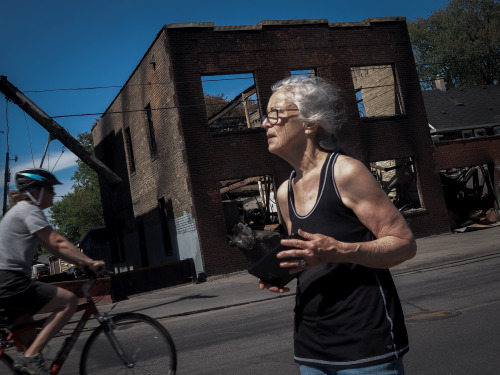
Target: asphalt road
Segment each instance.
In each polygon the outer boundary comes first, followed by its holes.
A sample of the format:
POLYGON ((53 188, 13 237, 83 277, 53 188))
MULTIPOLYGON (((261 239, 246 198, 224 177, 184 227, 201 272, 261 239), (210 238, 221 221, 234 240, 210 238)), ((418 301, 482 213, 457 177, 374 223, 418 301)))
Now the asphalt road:
POLYGON ((406 373, 410 375, 425 375, 496 374, 500 373, 500 256, 481 258, 429 269, 423 272, 399 275, 395 279, 404 307, 410 340, 410 351, 405 358, 406 373))
MULTIPOLYGON (((407 375, 483 374, 497 374, 500 367, 500 278, 500 255, 493 255, 425 269, 417 272, 400 272, 394 275, 407 319, 407 326, 410 338, 410 351, 405 357, 404 361, 407 375)), ((177 347, 179 363, 178 374, 209 375, 215 374, 242 375, 268 374, 283 375, 298 374, 297 366, 293 362, 292 333, 294 297, 290 294, 281 298, 257 302, 184 316, 160 319, 173 336, 177 347)), ((61 374, 78 374, 79 353, 88 333, 84 333, 63 368, 61 374)), ((58 339, 51 343, 52 351, 56 347, 58 339)))
MULTIPOLYGON (((419 272, 403 273, 395 276, 406 316, 411 348, 405 359, 406 375, 455 374, 497 374, 500 367, 500 280, 500 257, 496 256, 456 263, 441 267, 435 267, 419 272)), ((298 374, 297 368, 293 363, 292 334, 292 319, 293 297, 264 302, 203 314, 197 317, 188 317, 163 321, 176 339, 179 353, 179 374, 298 374)))

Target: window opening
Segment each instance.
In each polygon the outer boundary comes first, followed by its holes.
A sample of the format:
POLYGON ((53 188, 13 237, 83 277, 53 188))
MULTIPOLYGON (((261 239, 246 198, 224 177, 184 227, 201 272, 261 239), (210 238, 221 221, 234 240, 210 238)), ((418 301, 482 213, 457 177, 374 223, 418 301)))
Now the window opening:
POLYGON ((486 133, 486 129, 484 128, 477 128, 479 129, 474 129, 474 136, 477 137, 483 137, 487 135, 486 133))
POLYGON ((468 138, 472 138, 473 136, 473 131, 471 130, 463 130, 462 133, 462 138, 466 139, 468 138))
POLYGON ((238 74, 228 75, 206 76, 202 77, 202 81, 209 128, 211 132, 232 132, 261 127, 261 117, 255 83, 253 74, 238 74))
POLYGON ((156 142, 154 126, 152 118, 152 113, 150 104, 148 104, 145 108, 147 120, 148 127, 149 141, 151 156, 152 160, 157 158, 157 144, 156 142))
POLYGON ((145 227, 143 222, 141 220, 137 225, 139 240, 139 247, 142 266, 143 267, 147 267, 149 266, 149 262, 147 246, 146 241, 145 227))
POLYGON ((459 128, 443 129, 431 131, 433 138, 438 137, 440 141, 447 141, 461 139, 469 139, 474 138, 494 136, 500 134, 500 127, 478 127, 480 128, 465 129, 459 128))
POLYGON ((440 178, 446 205, 450 220, 452 224, 452 229, 463 228, 478 224, 483 225, 495 223, 498 219, 498 207, 495 195, 494 170, 494 164, 486 164, 474 165, 466 167, 454 168, 440 171, 440 178))
POLYGON ((125 133, 126 143, 128 151, 129 169, 131 173, 134 173, 136 168, 135 167, 135 161, 133 149, 131 136, 130 127, 125 128, 125 133))
POLYGON ((359 116, 362 117, 366 117, 366 111, 364 107, 363 98, 361 93, 361 89, 357 89, 359 90, 356 90, 356 101, 358 108, 359 116))
POLYGON ((412 157, 372 162, 370 164, 370 169, 372 173, 398 210, 404 212, 416 209, 422 208, 422 205, 418 188, 416 168, 412 157))
POLYGON ((281 228, 279 222, 273 179, 268 175, 262 176, 254 176, 241 179, 233 179, 220 181, 220 192, 224 213, 227 232, 231 245, 247 250, 253 249, 257 243, 267 243, 269 239, 274 239, 279 237, 281 228))
POLYGON ((114 155, 113 140, 110 136, 106 136, 102 143, 102 152, 103 154, 104 162, 108 168, 114 171, 115 166, 114 163, 114 155))
POLYGON ((168 220, 169 216, 168 213, 168 209, 172 209, 171 207, 172 203, 170 199, 166 204, 164 197, 158 200, 159 217, 160 216, 162 235, 163 239, 164 251, 165 256, 173 256, 169 227, 168 226, 168 220))
POLYGON ((114 222, 115 228, 116 240, 115 245, 117 246, 113 246, 111 250, 112 262, 115 263, 120 263, 125 261, 126 257, 124 239, 124 223, 123 219, 118 219, 114 222))
POLYGON ((297 75, 301 76, 312 77, 316 76, 316 70, 314 69, 306 69, 302 70, 295 70, 291 71, 291 75, 293 76, 297 76, 297 75))
POLYGON ((369 117, 392 116, 404 113, 402 98, 394 67, 393 65, 381 65, 377 66, 351 67, 351 73, 360 117, 369 117))

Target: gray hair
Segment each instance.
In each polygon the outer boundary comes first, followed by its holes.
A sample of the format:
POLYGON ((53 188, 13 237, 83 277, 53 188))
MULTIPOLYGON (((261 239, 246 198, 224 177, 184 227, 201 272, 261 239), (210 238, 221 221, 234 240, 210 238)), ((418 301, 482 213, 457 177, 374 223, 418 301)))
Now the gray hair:
POLYGON ((337 145, 337 141, 334 136, 337 130, 341 127, 343 120, 343 111, 339 108, 341 105, 340 90, 333 84, 320 77, 312 76, 304 76, 298 75, 286 78, 275 83, 272 87, 272 92, 283 89, 287 100, 296 105, 299 111, 299 116, 302 121, 306 123, 314 123, 318 125, 319 129, 317 141, 319 146, 323 149, 329 151, 333 151, 337 145))

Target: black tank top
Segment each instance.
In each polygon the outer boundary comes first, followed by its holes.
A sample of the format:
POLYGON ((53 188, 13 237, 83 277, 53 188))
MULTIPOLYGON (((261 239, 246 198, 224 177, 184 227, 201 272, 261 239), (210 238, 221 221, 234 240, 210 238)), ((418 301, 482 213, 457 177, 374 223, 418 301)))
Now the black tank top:
MULTIPOLYGON (((294 342, 296 362, 306 365, 323 367, 342 368, 365 367, 390 361, 401 356, 408 351, 408 340, 401 305, 389 269, 374 269, 350 263, 330 263, 311 268, 299 274, 296 299, 294 342)), ((338 154, 329 154, 322 169, 317 200, 313 209, 305 216, 300 216, 295 212, 292 180, 295 176, 295 170, 291 174, 288 187, 289 195, 289 208, 292 234, 301 229, 310 233, 320 233, 344 242, 366 242, 374 239, 373 235, 359 220, 353 212, 343 204, 335 183, 333 171, 338 154)))

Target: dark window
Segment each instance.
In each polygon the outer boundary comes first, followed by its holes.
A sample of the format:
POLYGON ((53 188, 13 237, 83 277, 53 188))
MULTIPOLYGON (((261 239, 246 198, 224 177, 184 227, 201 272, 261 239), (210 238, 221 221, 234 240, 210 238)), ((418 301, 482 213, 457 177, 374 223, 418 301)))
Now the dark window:
POLYGON ((146 237, 144 223, 142 222, 138 222, 137 226, 138 230, 139 240, 139 247, 142 265, 142 267, 148 267, 149 265, 148 251, 147 250, 146 237))
POLYGON ((113 263, 120 263, 125 261, 126 259, 124 240, 124 233, 123 229, 124 227, 124 223, 122 219, 115 220, 116 242, 115 242, 116 246, 112 246, 111 254, 113 263))
POLYGON ((133 149, 131 136, 130 127, 125 128, 125 135, 127 148, 128 152, 129 168, 131 173, 134 173, 136 168, 135 167, 135 161, 133 149))
POLYGON ((151 156, 152 160, 157 158, 157 147, 154 128, 154 124, 153 124, 151 107, 149 104, 145 109, 146 111, 148 127, 149 137, 149 141, 151 156))
POLYGON ((171 242, 170 237, 170 233, 168 225, 168 220, 169 216, 169 210, 173 215, 172 210, 172 205, 170 199, 166 204, 164 197, 158 200, 159 217, 160 216, 162 235, 163 239, 164 251, 165 256, 171 256, 173 255, 171 242))

